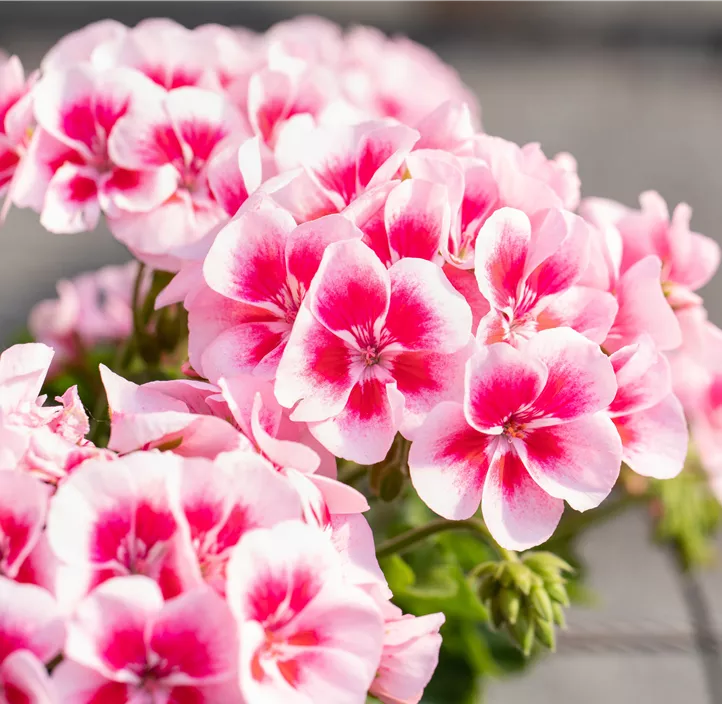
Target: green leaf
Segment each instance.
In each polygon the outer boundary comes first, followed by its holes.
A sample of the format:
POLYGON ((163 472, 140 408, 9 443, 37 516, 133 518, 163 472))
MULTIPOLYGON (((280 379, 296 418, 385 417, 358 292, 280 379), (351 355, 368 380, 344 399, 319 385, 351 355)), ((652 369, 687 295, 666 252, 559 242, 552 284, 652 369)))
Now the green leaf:
POLYGON ((413 570, 403 559, 400 555, 394 554, 381 560, 380 565, 388 583, 389 587, 394 594, 403 594, 407 588, 414 584, 415 578, 413 570))

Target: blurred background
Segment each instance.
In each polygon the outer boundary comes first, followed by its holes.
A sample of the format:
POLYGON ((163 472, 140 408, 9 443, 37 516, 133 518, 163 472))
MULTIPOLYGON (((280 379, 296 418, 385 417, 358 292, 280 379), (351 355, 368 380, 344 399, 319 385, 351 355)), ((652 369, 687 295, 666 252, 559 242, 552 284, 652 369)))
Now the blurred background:
MULTIPOLYGON (((344 24, 372 24, 387 32, 404 34, 435 49, 480 97, 484 130, 518 142, 539 141, 548 155, 567 150, 578 158, 583 194, 611 197, 633 206, 641 190, 657 189, 671 206, 686 200, 693 208, 693 228, 722 241, 722 4, 713 2, 538 3, 456 2, 205 2, 192 3, 40 2, 0 2, 0 47, 19 56, 27 69, 36 69, 42 56, 59 37, 90 22, 110 17, 132 25, 144 17, 169 16, 190 27, 210 22, 245 26, 261 31, 277 21, 301 14, 320 14, 344 24)), ((722 665, 719 634, 722 630, 722 572, 714 569, 698 576, 681 575, 666 552, 649 546, 648 523, 641 514, 631 513, 588 534, 580 550, 589 561, 589 585, 596 595, 593 609, 575 608, 557 654, 538 664, 531 672, 490 685, 486 694, 488 703, 583 704, 671 703, 722 704, 722 665)), ((56 279, 108 263, 125 261, 129 255, 102 229, 83 235, 53 236, 43 231, 34 212, 12 211, 3 229, 0 258, 0 335, 5 346, 37 300, 52 295, 56 279)), ((722 275, 703 292, 713 320, 722 325, 722 275)))

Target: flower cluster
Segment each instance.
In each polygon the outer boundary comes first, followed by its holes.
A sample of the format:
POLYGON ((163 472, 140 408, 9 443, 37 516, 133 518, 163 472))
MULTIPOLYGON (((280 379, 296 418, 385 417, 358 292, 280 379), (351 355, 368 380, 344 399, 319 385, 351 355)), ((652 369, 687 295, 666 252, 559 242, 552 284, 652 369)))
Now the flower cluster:
POLYGON ((66 234, 93 229, 103 215, 112 233, 143 263, 59 283, 60 300, 40 303, 30 320, 37 343, 8 349, 0 362, 0 514, 0 686, 38 702, 325 702, 361 704, 369 693, 388 704, 418 703, 438 660, 443 615, 405 616, 396 606, 376 559, 366 497, 337 478, 337 460, 364 466, 382 463, 403 438, 411 484, 428 507, 446 519, 467 519, 479 510, 493 538, 506 550, 525 550, 551 537, 567 504, 580 512, 595 507, 612 491, 623 463, 639 474, 664 480, 681 472, 687 451, 687 417, 706 462, 722 474, 722 369, 706 339, 717 335, 696 292, 716 271, 720 253, 715 242, 689 230, 690 209, 680 204, 671 217, 658 194, 644 194, 639 212, 598 198, 581 202, 576 164, 568 153, 549 159, 535 143, 522 146, 481 132, 476 105, 451 69, 410 41, 306 18, 276 26, 262 35, 210 25, 188 30, 167 20, 149 20, 131 29, 107 20, 63 38, 26 81, 16 57, 0 65, 0 185, 13 205, 35 208, 48 231, 66 234), (40 394, 56 346, 60 361, 138 333, 137 295, 160 309, 181 305, 187 313, 187 357, 183 378, 133 379, 130 368, 100 367, 111 422, 107 449, 90 442, 88 417, 73 387, 50 406, 40 394), (174 275, 160 294, 145 278, 148 268, 174 275), (48 677, 44 665, 61 660, 48 677))

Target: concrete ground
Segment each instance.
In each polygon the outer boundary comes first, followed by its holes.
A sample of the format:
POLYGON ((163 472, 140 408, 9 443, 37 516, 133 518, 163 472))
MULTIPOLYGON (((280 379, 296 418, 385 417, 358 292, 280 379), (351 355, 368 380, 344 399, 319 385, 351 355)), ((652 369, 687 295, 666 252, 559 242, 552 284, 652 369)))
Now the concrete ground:
MULTIPOLYGON (((715 53, 690 46, 632 50, 511 47, 491 49, 468 40, 439 42, 435 48, 458 69, 481 98, 486 131, 519 141, 540 141, 548 155, 564 149, 577 157, 585 195, 610 196, 631 204, 644 189, 655 188, 673 204, 684 199, 694 207, 694 228, 722 241, 722 59, 715 53)), ((713 570, 694 578, 681 577, 664 551, 651 545, 644 515, 631 513, 589 533, 583 551, 590 564, 590 585, 600 596, 595 609, 575 609, 557 655, 545 659, 531 674, 492 685, 488 699, 491 704, 643 704, 647 703, 722 704, 722 670, 717 633, 722 632, 722 570, 713 570)), ((107 263, 127 260, 127 253, 103 230, 76 236, 54 236, 42 231, 34 213, 13 211, 3 229, 0 259, 0 333, 5 344, 38 299, 52 294, 55 280, 107 263)), ((0 42, 32 66, 51 43, 50 34, 13 32, 3 34, 0 21, 0 42)), ((712 319, 722 325, 722 276, 705 293, 712 319)))

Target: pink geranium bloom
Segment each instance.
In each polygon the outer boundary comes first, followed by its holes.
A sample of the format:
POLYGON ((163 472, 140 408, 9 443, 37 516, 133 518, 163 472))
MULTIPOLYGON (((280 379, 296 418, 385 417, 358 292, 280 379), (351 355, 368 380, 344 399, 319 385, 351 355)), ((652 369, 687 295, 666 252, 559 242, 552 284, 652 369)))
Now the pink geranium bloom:
POLYGON ((328 245, 345 239, 360 238, 362 233, 347 220, 338 215, 330 216, 298 226, 287 211, 270 202, 254 211, 246 212, 223 228, 210 249, 203 266, 204 279, 216 295, 197 296, 189 306, 191 337, 189 348, 190 360, 194 367, 213 381, 222 376, 230 377, 243 373, 253 373, 266 378, 273 378, 299 309, 328 245), (216 312, 212 318, 207 315, 207 304, 215 301, 216 312))
POLYGON ((666 358, 657 351, 651 339, 645 336, 637 343, 619 350, 609 357, 617 379, 618 391, 608 411, 621 437, 623 449, 622 460, 639 474, 664 479, 676 476, 682 469, 687 453, 688 434, 687 425, 682 405, 673 393, 669 364, 666 358))
POLYGON ((133 574, 143 574, 160 582, 168 592, 173 593, 182 577, 183 566, 168 559, 169 550, 176 536, 178 521, 170 496, 170 484, 176 480, 183 460, 169 453, 138 452, 109 463, 97 460, 87 461, 62 483, 52 501, 48 516, 48 536, 51 549, 66 567, 61 575, 65 582, 57 587, 63 591, 63 599, 72 600, 74 592, 82 591, 84 584, 89 588, 112 577, 133 574))
POLYGON ((159 381, 138 385, 119 376, 100 364, 100 373, 107 395, 110 413, 111 429, 109 448, 120 453, 153 449, 170 450, 182 456, 213 458, 221 452, 236 449, 244 445, 243 439, 235 428, 223 417, 219 417, 207 402, 208 397, 218 393, 218 387, 203 382, 188 380, 159 381))
POLYGON ((248 452, 223 453, 213 461, 202 459, 190 459, 185 461, 172 489, 176 515, 180 517, 180 542, 173 548, 182 556, 181 562, 191 566, 181 577, 178 586, 179 592, 205 582, 223 596, 226 590, 226 566, 232 549, 247 532, 254 529, 270 527, 285 520, 298 519, 301 515, 301 504, 295 489, 282 479, 267 462, 257 455, 248 452))
POLYGON ((166 171, 150 171, 142 167, 125 169, 111 159, 108 150, 109 141, 118 121, 134 106, 154 100, 154 94, 163 92, 139 73, 123 68, 101 71, 84 63, 61 71, 46 73, 33 90, 35 114, 42 131, 34 136, 35 146, 30 150, 28 161, 34 168, 34 176, 42 182, 47 174, 49 178, 42 205, 41 222, 50 232, 68 233, 92 230, 98 223, 101 210, 112 214, 118 207, 124 210, 148 210, 158 206, 174 192, 173 174, 166 171))
POLYGON ((297 318, 277 372, 275 392, 281 405, 294 409, 291 419, 307 421, 314 436, 336 455, 365 464, 384 459, 398 430, 411 435, 430 408, 460 391, 462 370, 470 337, 471 311, 461 296, 456 292, 436 265, 419 259, 404 258, 387 270, 375 254, 357 239, 329 245, 297 318))
POLYGON ((30 139, 30 134, 34 121, 30 88, 34 80, 35 74, 26 79, 22 65, 18 57, 14 56, 7 59, 0 55, 0 196, 8 193, 30 139))
POLYGON ((418 617, 402 614, 401 609, 389 603, 384 605, 385 625, 384 646, 379 670, 369 692, 385 704, 418 704, 429 681, 437 665, 441 641, 439 630, 445 619, 444 615, 439 613, 418 617))
POLYGON ((658 193, 650 190, 640 195, 641 210, 633 210, 602 199, 586 199, 585 209, 600 218, 605 218, 615 226, 621 234, 623 245, 621 272, 625 272, 640 260, 650 255, 656 255, 662 262, 661 278, 664 291, 671 305, 676 308, 699 304, 702 300, 692 293, 707 284, 719 266, 720 256, 720 246, 710 238, 690 230, 691 209, 686 203, 678 204, 670 218, 667 205, 658 193))
POLYGON ((217 224, 226 218, 226 211, 216 200, 209 184, 209 168, 213 158, 244 135, 245 129, 241 117, 222 95, 191 86, 166 92, 159 89, 119 121, 111 136, 109 148, 112 161, 125 169, 142 171, 167 179, 171 184, 162 201, 148 208, 123 208, 117 213, 109 213, 112 232, 138 256, 147 260, 153 265, 171 266, 174 262, 168 259, 169 252, 195 243, 217 224))
POLYGON ((479 350, 467 363, 464 404, 450 402, 439 405, 427 418, 410 449, 409 464, 412 481, 419 495, 432 510, 449 519, 470 518, 481 504, 484 519, 499 544, 510 549, 527 549, 550 538, 563 512, 565 499, 576 511, 596 507, 611 491, 619 474, 622 448, 618 433, 604 410, 612 401, 617 389, 612 364, 597 346, 569 328, 560 328, 540 332, 518 350, 501 342, 479 350))
POLYGON ((28 327, 35 340, 52 346, 56 353, 52 363, 55 370, 63 361, 76 359, 85 352, 98 345, 123 340, 131 333, 132 325, 131 297, 133 285, 138 269, 138 263, 134 261, 122 266, 109 266, 69 279, 62 279, 55 285, 59 297, 42 301, 34 306, 29 317, 28 327))
POLYGON ((617 305, 609 293, 587 287, 575 286, 587 266, 589 253, 589 235, 587 225, 578 216, 558 210, 540 210, 530 218, 520 211, 504 207, 494 213, 482 227, 476 244, 475 271, 480 291, 491 305, 491 310, 481 321, 477 334, 479 341, 486 344, 503 341, 515 344, 543 329, 563 326, 575 329, 599 344, 605 339, 617 311, 617 305))
POLYGON ((308 701, 331 701, 335 704, 357 704, 363 700, 378 668, 382 650, 383 630, 381 613, 371 598, 362 590, 344 581, 340 559, 321 530, 292 520, 268 530, 260 530, 248 533, 234 550, 228 568, 227 600, 239 626, 241 645, 239 667, 240 686, 247 704, 263 704, 269 701, 296 703, 308 701))
POLYGON ((64 660, 52 675, 60 700, 69 704, 92 704, 96 702, 158 702, 220 704, 239 700, 234 678, 237 647, 236 630, 227 606, 212 590, 202 587, 165 602, 157 585, 150 579, 138 575, 112 579, 96 589, 80 603, 69 623, 64 660))
POLYGON ((336 480, 335 458, 323 448, 310 436, 303 436, 304 424, 286 422, 282 409, 273 395, 271 384, 259 384, 257 380, 241 377, 228 380, 220 379, 223 396, 238 425, 260 455, 278 472, 284 477, 300 499, 304 518, 323 527, 330 525, 332 515, 359 513, 368 510, 368 504, 364 496, 355 489, 336 480), (322 458, 330 460, 322 468, 322 458))

